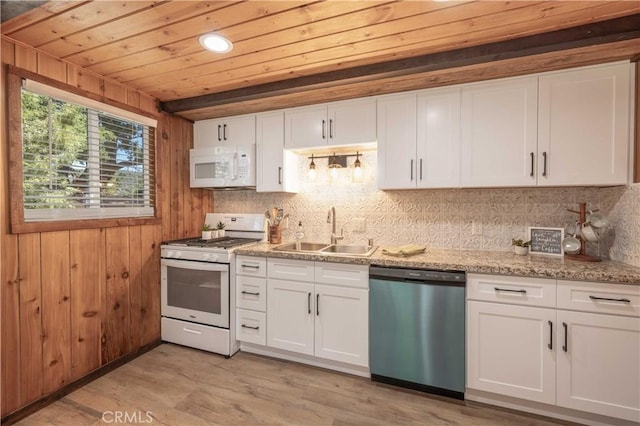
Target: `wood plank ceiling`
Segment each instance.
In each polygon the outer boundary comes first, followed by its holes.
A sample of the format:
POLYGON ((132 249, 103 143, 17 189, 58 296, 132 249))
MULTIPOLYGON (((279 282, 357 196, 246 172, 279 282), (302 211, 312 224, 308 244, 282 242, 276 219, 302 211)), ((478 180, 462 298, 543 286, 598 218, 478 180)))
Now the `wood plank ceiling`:
MULTIPOLYGON (((1 24, 2 35, 60 58, 147 93, 164 102, 221 93, 234 93, 253 87, 366 66, 505 41, 626 17, 626 23, 640 32, 640 1, 400 1, 271 1, 52 1, 1 24), (220 55, 204 51, 198 43, 198 36, 209 31, 219 32, 235 43, 231 53, 220 55)), ((241 107, 231 105, 233 98, 208 108, 180 111, 181 116, 198 119, 314 102, 314 96, 302 96, 303 88, 275 103, 277 96, 265 94, 259 102, 246 100, 241 107)), ((325 88, 315 95, 330 99, 384 92, 378 84, 364 86, 351 82, 340 90, 325 88)), ((628 58, 640 52, 640 43, 635 39, 620 42, 612 59, 628 58)), ((411 85, 391 84, 387 91, 430 85, 423 79, 411 85)), ((491 78, 491 74, 478 70, 471 79, 491 78)), ((585 63, 595 60, 586 54, 585 63)), ((543 68, 554 68, 547 61, 543 68)), ((556 58, 556 67, 563 66, 556 58)))

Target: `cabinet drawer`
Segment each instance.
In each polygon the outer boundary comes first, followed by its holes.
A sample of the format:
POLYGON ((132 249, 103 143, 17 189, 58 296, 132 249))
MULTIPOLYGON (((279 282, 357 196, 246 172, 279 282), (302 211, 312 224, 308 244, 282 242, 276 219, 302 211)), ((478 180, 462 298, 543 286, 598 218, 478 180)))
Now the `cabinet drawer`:
POLYGON ((308 282, 314 282, 314 262, 312 261, 291 260, 270 258, 268 260, 268 274, 269 278, 274 278, 288 280, 308 282))
POLYGON ((237 256, 236 263, 236 274, 240 275, 262 277, 266 277, 266 271, 267 259, 263 257, 241 256, 237 256))
POLYGON ((266 345, 266 313, 237 309, 236 312, 236 321, 237 327, 236 338, 240 341, 262 345, 266 345))
POLYGON ((558 280, 558 287, 557 294, 558 308, 570 310, 574 310, 597 313, 610 314, 640 317, 640 286, 603 283, 558 280))
POLYGON ((556 308, 556 280, 552 279, 548 279, 517 277, 493 275, 471 274, 467 274, 467 299, 523 305, 556 308))
POLYGON ((315 282, 321 284, 326 284, 360 288, 368 288, 368 277, 369 269, 367 265, 352 265, 335 263, 315 262, 315 282))
POLYGON ((241 276, 237 276, 236 283, 236 306, 240 308, 248 309, 265 312, 266 308, 266 278, 262 278, 241 276))

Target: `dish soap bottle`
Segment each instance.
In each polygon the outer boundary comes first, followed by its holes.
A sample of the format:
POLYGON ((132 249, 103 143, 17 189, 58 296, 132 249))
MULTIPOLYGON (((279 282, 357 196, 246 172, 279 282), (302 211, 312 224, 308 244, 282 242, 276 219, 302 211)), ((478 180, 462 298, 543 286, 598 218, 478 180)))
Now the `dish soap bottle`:
POLYGON ((301 242, 303 238, 304 240, 305 234, 302 225, 301 221, 300 220, 299 223, 294 235, 296 239, 296 250, 301 250, 301 242))

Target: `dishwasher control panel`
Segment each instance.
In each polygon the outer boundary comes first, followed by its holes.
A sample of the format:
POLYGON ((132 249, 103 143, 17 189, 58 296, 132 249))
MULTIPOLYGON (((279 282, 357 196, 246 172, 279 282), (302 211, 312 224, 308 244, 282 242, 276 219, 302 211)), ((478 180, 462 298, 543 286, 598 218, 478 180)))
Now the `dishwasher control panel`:
POLYGON ((451 282, 462 283, 466 282, 466 276, 464 272, 454 271, 444 271, 428 270, 414 269, 394 268, 371 266, 369 272, 369 276, 374 277, 389 278, 399 280, 431 281, 446 282, 451 282))

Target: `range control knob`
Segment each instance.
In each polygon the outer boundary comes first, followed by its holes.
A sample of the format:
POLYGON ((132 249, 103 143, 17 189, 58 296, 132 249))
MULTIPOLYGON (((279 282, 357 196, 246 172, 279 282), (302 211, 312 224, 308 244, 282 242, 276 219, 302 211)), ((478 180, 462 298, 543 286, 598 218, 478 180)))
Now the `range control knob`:
POLYGON ((166 253, 166 257, 171 258, 174 256, 174 252, 173 251, 169 251, 166 253))
POLYGON ((175 258, 181 258, 183 253, 181 251, 177 251, 175 254, 175 258))
POLYGON ((209 260, 211 256, 209 253, 203 253, 202 256, 202 260, 205 261, 209 260))

